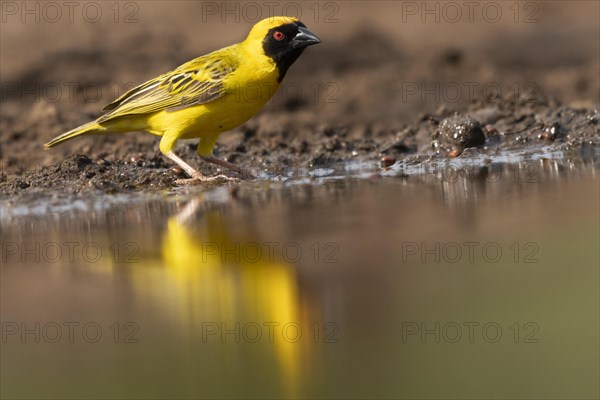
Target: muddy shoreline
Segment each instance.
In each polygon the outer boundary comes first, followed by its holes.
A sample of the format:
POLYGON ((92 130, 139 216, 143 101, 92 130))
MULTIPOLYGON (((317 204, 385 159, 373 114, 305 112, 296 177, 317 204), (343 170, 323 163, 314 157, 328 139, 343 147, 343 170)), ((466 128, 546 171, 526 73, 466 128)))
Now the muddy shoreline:
MULTIPOLYGON (((379 162, 382 168, 392 166, 398 161, 410 162, 415 165, 425 164, 447 158, 467 158, 483 154, 491 163, 500 151, 520 150, 535 153, 541 147, 569 152, 575 158, 579 152, 595 159, 600 148, 600 115, 597 110, 582 108, 578 109, 547 103, 541 104, 509 104, 503 107, 474 104, 464 113, 441 112, 422 116, 419 121, 398 131, 374 130, 368 126, 337 126, 301 132, 263 130, 258 126, 228 135, 216 146, 215 155, 252 171, 260 176, 293 175, 298 170, 320 168, 348 162, 379 162)), ((16 196, 26 193, 43 193, 55 191, 77 193, 98 191, 112 193, 169 188, 175 186, 174 181, 185 175, 157 151, 157 142, 146 140, 129 149, 116 136, 103 139, 85 139, 89 142, 100 141, 102 150, 91 149, 87 154, 77 153, 69 155, 59 164, 24 165, 19 158, 11 158, 1 176, 0 193, 6 196, 16 196)), ((196 154, 195 143, 180 143, 177 152, 206 174, 217 174, 219 170, 200 161, 196 154)), ((132 133, 128 135, 129 141, 150 135, 132 133)))

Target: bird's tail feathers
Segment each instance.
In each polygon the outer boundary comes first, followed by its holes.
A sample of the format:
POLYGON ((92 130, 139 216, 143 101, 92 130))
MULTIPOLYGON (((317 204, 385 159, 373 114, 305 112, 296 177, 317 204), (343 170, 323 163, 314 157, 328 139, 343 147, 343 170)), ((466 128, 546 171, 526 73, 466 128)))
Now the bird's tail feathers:
POLYGON ((50 141, 44 145, 45 149, 49 149, 75 137, 86 135, 90 135, 102 133, 106 133, 107 129, 99 124, 95 120, 90 122, 82 125, 69 131, 62 134, 54 138, 50 141))

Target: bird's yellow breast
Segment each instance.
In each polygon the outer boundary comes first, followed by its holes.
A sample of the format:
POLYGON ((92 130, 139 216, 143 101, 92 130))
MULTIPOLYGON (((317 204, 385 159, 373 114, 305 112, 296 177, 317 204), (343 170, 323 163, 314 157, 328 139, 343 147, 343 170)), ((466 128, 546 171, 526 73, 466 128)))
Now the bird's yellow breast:
POLYGON ((152 115, 147 122, 147 130, 157 135, 161 136, 171 133, 182 139, 199 138, 206 136, 218 134, 232 129, 244 123, 257 113, 273 96, 280 86, 278 81, 279 73, 273 61, 261 54, 244 54, 254 49, 242 49, 238 48, 244 61, 237 69, 224 79, 225 87, 225 94, 220 98, 209 103, 188 107, 173 111, 163 110, 152 115))

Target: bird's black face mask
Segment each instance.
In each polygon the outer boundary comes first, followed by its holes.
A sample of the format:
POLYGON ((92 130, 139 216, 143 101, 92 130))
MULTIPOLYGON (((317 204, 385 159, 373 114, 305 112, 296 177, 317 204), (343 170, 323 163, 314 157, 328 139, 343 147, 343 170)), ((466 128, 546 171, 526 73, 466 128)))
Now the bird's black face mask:
POLYGON ((297 60, 307 46, 320 43, 320 39, 310 31, 306 27, 302 22, 298 21, 299 22, 287 24, 271 29, 263 41, 263 48, 266 55, 274 60, 279 71, 278 81, 281 82, 290 66, 297 60))

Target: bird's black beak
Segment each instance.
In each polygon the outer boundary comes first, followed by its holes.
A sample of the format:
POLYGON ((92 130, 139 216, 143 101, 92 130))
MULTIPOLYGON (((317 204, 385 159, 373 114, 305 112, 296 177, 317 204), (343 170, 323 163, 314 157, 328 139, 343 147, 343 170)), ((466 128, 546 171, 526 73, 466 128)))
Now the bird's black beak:
POLYGON ((297 49, 300 48, 304 48, 308 46, 316 44, 321 43, 321 41, 318 37, 305 27, 299 27, 299 31, 293 39, 292 38, 291 45, 292 47, 297 49))

